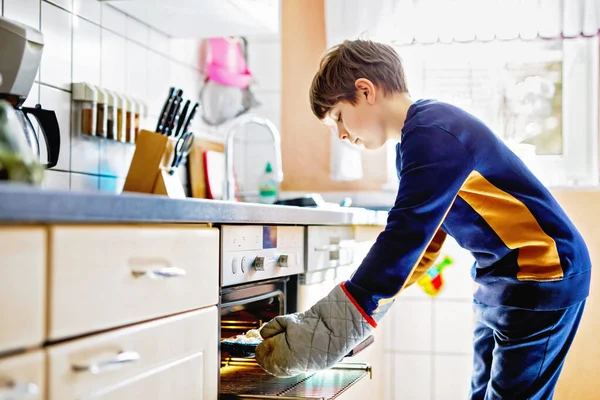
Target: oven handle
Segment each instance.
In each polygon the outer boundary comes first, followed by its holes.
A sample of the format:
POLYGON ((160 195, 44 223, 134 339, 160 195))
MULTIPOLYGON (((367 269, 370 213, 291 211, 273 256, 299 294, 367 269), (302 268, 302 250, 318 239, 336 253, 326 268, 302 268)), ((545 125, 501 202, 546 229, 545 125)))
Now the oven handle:
MULTIPOLYGON (((282 290, 276 290, 267 293, 239 300, 234 301, 224 304, 222 304, 221 311, 224 309, 234 308, 240 306, 246 305, 246 304, 260 301, 267 300, 274 297, 278 297, 280 300, 280 304, 283 305, 285 299, 282 290)), ((282 314, 284 310, 280 309, 280 314, 282 314)))

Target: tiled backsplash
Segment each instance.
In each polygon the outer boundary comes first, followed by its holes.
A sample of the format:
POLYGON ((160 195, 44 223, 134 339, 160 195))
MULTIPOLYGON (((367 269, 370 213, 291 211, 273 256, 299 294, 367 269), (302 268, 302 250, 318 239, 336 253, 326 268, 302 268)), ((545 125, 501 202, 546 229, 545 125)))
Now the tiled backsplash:
MULTIPOLYGON (((141 126, 153 129, 170 85, 183 88, 185 97, 196 101, 199 87, 199 75, 196 68, 198 43, 197 39, 173 39, 106 4, 93 0, 0 0, 3 16, 43 30, 45 44, 39 74, 25 104, 34 105, 39 102, 42 107, 56 111, 61 131, 61 152, 58 166, 46 172, 43 186, 47 188, 95 191, 120 192, 134 149, 133 145, 81 135, 76 132, 70 90, 71 82, 85 81, 139 98, 148 103, 149 115, 141 126)), ((262 105, 256 112, 272 119, 276 126, 280 127, 280 39, 276 37, 249 38, 249 66, 258 81, 256 95, 262 105)), ((268 158, 273 159, 270 141, 260 134, 250 131, 235 145, 238 153, 236 164, 240 186, 254 187, 268 158)), ((203 125, 197 117, 193 126, 198 134, 214 140, 223 140, 223 131, 203 125)))
POLYGON ((453 264, 444 269, 443 274, 445 285, 442 292, 433 298, 425 294, 416 283, 400 295, 388 314, 381 322, 384 340, 386 373, 385 384, 386 400, 410 399, 415 400, 455 400, 468 398, 472 365, 472 342, 474 322, 472 303, 473 283, 469 275, 473 259, 469 253, 461 249, 452 238, 448 238, 442 250, 442 256, 447 253, 453 260, 453 264))

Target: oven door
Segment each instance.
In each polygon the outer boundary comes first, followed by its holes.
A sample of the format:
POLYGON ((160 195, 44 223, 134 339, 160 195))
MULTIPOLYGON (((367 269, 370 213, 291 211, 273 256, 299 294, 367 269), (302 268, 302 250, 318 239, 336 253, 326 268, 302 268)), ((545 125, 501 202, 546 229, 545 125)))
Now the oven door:
MULTIPOLYGON (((277 378, 265 372, 252 357, 246 358, 237 358, 221 350, 221 359, 219 391, 221 399, 317 399, 324 400, 335 399, 344 393, 349 393, 345 398, 352 398, 352 386, 367 376, 371 378, 371 368, 368 363, 356 362, 347 362, 353 358, 347 358, 342 362, 329 370, 301 375, 291 378, 277 378)), ((248 329, 256 329, 275 316, 296 311, 296 304, 298 283, 296 278, 288 278, 275 281, 271 281, 224 289, 222 293, 221 314, 221 340, 245 333, 248 329)))

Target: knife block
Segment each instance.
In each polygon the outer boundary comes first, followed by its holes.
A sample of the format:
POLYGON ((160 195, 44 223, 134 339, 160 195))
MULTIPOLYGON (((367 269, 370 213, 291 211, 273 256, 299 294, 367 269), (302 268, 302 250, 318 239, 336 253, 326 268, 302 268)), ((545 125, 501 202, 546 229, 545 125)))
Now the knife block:
POLYGON ((139 134, 136 143, 136 147, 124 185, 123 192, 132 192, 152 194, 166 195, 172 198, 185 198, 186 196, 181 182, 177 174, 171 175, 168 171, 168 166, 172 160, 176 142, 173 138, 152 131, 142 130, 139 134))

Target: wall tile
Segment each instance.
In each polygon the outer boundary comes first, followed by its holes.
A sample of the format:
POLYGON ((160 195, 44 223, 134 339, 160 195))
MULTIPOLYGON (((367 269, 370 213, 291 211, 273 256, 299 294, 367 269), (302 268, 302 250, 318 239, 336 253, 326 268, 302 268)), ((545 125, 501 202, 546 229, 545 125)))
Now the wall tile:
POLYGON ((126 37, 144 46, 148 46, 149 38, 149 28, 148 26, 129 16, 127 16, 126 23, 126 37))
POLYGON ((46 189, 55 190, 64 190, 68 191, 70 188, 70 173, 65 171, 45 170, 44 175, 42 183, 42 188, 46 189))
POLYGON ((101 24, 101 13, 102 3, 97 0, 73 0, 73 13, 91 21, 97 24, 101 24))
POLYGON ((117 194, 121 193, 125 180, 125 179, 110 177, 106 177, 100 176, 100 191, 105 192, 117 194))
POLYGON ((434 351, 439 352, 462 353, 469 354, 473 351, 472 346, 474 322, 474 316, 471 302, 447 301, 434 301, 434 351))
POLYGON ((126 91, 126 39, 105 29, 102 29, 101 36, 101 84, 104 88, 123 93, 126 91))
POLYGON ((201 41, 196 39, 178 38, 169 38, 169 46, 171 58, 176 61, 180 62, 192 67, 197 67, 198 61, 198 53, 200 42, 201 41))
POLYGON ((100 144, 100 174, 109 176, 125 178, 127 175, 129 168, 135 149, 134 145, 108 140, 102 140, 100 144))
POLYGON ((390 311, 393 315, 394 322, 393 345, 393 350, 418 351, 432 351, 433 340, 432 325, 432 302, 429 300, 414 300, 398 298, 390 311))
POLYGON ((99 191, 99 176, 95 175, 89 175, 76 173, 72 172, 71 175, 71 191, 90 192, 95 192, 99 191))
POLYGON ((55 169, 63 170, 67 171, 70 170, 71 138, 71 97, 70 93, 43 85, 40 85, 40 103, 43 108, 54 110, 57 116, 60 129, 61 142, 60 147, 60 151, 58 163, 55 169))
POLYGON ((98 26, 79 17, 75 16, 73 18, 73 82, 88 82, 96 85, 100 85, 101 69, 100 61, 101 49, 101 28, 98 26))
MULTIPOLYGON (((258 92, 254 94, 261 103, 262 104, 258 107, 249 111, 249 112, 265 118, 272 122, 279 132, 281 125, 281 92, 258 92)), ((261 125, 253 124, 249 124, 244 127, 244 136, 247 141, 254 142, 272 142, 272 137, 267 128, 261 125)))
POLYGON ((149 82, 147 77, 148 75, 148 50, 145 48, 131 41, 127 41, 126 48, 126 90, 128 95, 145 100, 147 96, 149 82))
POLYGON ((153 51, 167 55, 169 54, 169 36, 159 31, 154 29, 149 29, 149 46, 153 51))
POLYGON ((71 48, 72 32, 72 14, 57 7, 49 3, 42 2, 41 13, 41 29, 44 35, 45 42, 41 65, 40 78, 41 82, 50 85, 68 90, 70 90, 71 78, 71 66, 72 56, 71 48))
POLYGON ((470 382, 472 367, 472 356, 450 356, 434 355, 434 400, 445 400, 468 399, 470 391, 470 382))
POLYGON ((393 399, 398 400, 410 399, 411 400, 431 400, 431 396, 432 390, 431 386, 432 368, 431 369, 432 359, 430 355, 398 354, 394 354, 394 376, 393 399))
POLYGON ((474 289, 474 283, 470 275, 471 268, 474 262, 473 256, 467 251, 461 248, 452 237, 448 237, 445 242, 440 255, 438 262, 446 255, 452 258, 453 264, 444 269, 443 273, 444 283, 443 289, 436 298, 441 300, 446 299, 462 299, 468 301, 472 300, 474 289))
POLYGON ((281 91, 281 43, 277 41, 273 42, 264 42, 254 43, 250 40, 248 45, 249 55, 248 66, 254 77, 254 83, 256 90, 265 91, 281 91))
POLYGON ((124 36, 126 33, 126 23, 127 15, 107 4, 102 4, 101 17, 101 23, 103 27, 124 36))
POLYGON ((246 148, 245 162, 246 166, 244 169, 244 186, 246 191, 258 191, 260 180, 265 170, 267 162, 270 162, 273 169, 275 172, 275 154, 272 145, 267 143, 258 143, 248 142, 246 148))
POLYGON ((40 30, 40 0, 4 0, 4 17, 10 19, 14 20, 33 27, 40 30))
POLYGON ((43 0, 50 3, 52 3, 69 11, 72 11, 73 0, 43 0))
MULTIPOLYGON (((74 132, 71 139, 71 171, 92 174, 99 174, 100 154, 100 143, 103 139, 83 134, 79 134, 74 132)), ((74 125, 77 118, 74 114, 74 125)))
POLYGON ((150 115, 158 116, 168 95, 169 87, 169 60, 164 56, 152 51, 148 51, 147 88, 147 98, 150 115))

